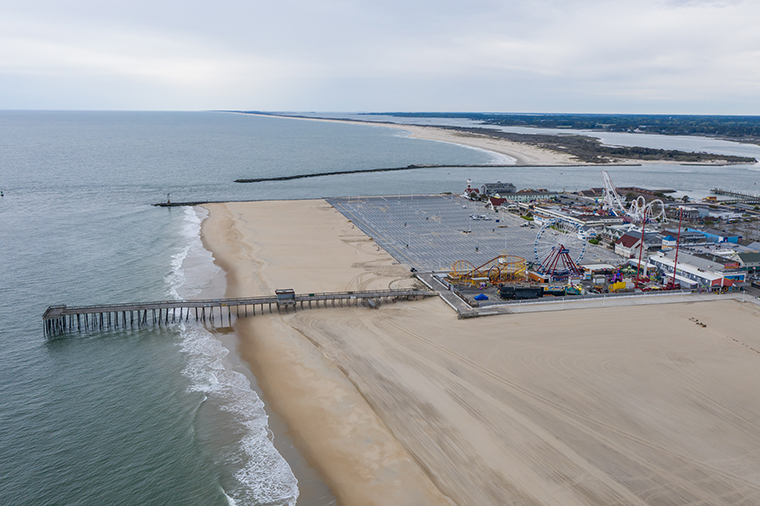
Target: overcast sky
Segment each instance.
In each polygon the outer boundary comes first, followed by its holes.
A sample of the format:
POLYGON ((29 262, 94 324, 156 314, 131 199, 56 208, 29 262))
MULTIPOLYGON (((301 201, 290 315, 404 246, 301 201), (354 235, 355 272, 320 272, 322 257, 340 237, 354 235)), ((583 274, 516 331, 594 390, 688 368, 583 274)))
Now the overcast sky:
POLYGON ((463 111, 760 114, 760 1, 654 0, 403 0, 239 0, 195 1, 132 0, 118 4, 104 1, 0 0, 0 109, 204 110, 209 109, 316 111, 463 111))

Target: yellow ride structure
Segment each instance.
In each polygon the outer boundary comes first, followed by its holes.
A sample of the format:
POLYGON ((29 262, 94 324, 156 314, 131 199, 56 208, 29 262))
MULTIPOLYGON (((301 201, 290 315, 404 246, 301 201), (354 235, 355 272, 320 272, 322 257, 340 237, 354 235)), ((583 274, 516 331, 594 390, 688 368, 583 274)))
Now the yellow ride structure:
POLYGON ((526 262, 524 258, 512 255, 500 255, 477 267, 468 261, 464 260, 456 261, 452 266, 448 276, 450 283, 468 283, 473 285, 477 285, 484 282, 488 282, 492 284, 521 282, 525 280, 527 269, 526 262))

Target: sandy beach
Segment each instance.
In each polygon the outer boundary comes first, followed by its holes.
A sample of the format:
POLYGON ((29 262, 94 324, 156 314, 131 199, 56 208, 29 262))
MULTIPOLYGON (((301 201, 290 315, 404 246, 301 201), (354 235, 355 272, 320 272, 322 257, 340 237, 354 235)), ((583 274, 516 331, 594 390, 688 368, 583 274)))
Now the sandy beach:
MULTIPOLYGON (((413 138, 463 145, 507 156, 513 159, 515 164, 541 166, 582 164, 582 162, 569 155, 537 147, 532 145, 494 138, 483 135, 435 127, 407 125, 382 122, 368 122, 329 119, 283 116, 278 117, 301 121, 316 121, 345 123, 398 129, 410 132, 413 138)), ((265 115, 266 118, 272 115, 265 115)), ((627 161, 619 161, 623 163, 627 161)))
POLYGON ((414 138, 459 144, 476 148, 508 156, 514 159, 517 165, 552 165, 581 164, 578 160, 569 155, 541 148, 527 144, 489 137, 484 135, 433 127, 400 125, 385 122, 382 126, 404 129, 411 132, 414 138))
MULTIPOLYGON (((380 309, 330 308, 240 319, 236 324, 241 352, 259 381, 268 407, 283 417, 294 442, 330 486, 341 504, 575 505, 760 504, 760 356, 760 320, 759 307, 731 301, 578 310, 460 320, 440 299, 427 300, 383 305, 380 309), (693 317, 708 325, 696 326, 693 317)), ((228 296, 270 293, 276 288, 293 288, 298 292, 410 285, 409 272, 323 200, 209 204, 210 217, 203 223, 204 242, 227 273, 228 296)))
MULTIPOLYGON (((409 132, 412 138, 457 144, 491 152, 498 155, 504 155, 511 159, 501 163, 531 166, 542 166, 573 165, 586 166, 590 164, 571 155, 525 143, 511 141, 503 138, 498 138, 476 133, 461 131, 442 127, 410 125, 396 123, 301 117, 297 116, 262 114, 258 116, 284 118, 296 121, 316 121, 354 124, 403 130, 409 132)), ((592 164, 601 167, 609 165, 640 165, 657 164, 690 165, 682 161, 665 159, 653 160, 618 158, 612 157, 608 163, 592 164)), ((722 160, 700 162, 695 165, 711 165, 722 166, 731 164, 722 160)))

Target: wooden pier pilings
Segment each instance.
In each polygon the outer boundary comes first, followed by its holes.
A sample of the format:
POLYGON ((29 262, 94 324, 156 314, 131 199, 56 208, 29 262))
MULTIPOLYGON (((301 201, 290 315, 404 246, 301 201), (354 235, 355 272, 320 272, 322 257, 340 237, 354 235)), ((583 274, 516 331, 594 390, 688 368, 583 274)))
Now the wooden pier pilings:
POLYGON ((734 197, 737 201, 747 203, 760 203, 760 195, 743 192, 726 190, 718 188, 711 189, 711 193, 718 195, 734 197))
POLYGON ((274 296, 196 300, 182 300, 85 306, 75 306, 57 305, 49 306, 42 316, 45 335, 54 336, 73 331, 84 331, 117 328, 139 328, 150 325, 168 325, 191 320, 214 326, 225 326, 225 316, 227 325, 231 325, 233 318, 253 316, 260 314, 302 309, 325 307, 351 306, 368 305, 373 308, 383 301, 411 300, 438 295, 435 291, 407 290, 376 290, 372 291, 355 291, 296 294, 285 300, 274 296))

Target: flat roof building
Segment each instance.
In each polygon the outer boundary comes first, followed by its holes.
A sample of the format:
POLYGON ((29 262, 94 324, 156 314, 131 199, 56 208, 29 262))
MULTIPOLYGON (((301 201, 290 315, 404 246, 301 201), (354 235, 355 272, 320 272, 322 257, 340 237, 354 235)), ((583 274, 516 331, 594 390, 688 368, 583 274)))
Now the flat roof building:
POLYGON ((740 268, 749 272, 757 272, 760 268, 760 253, 750 252, 743 253, 738 253, 735 257, 740 264, 740 268))
MULTIPOLYGON (((679 252, 677 270, 676 274, 696 282, 700 286, 706 287, 717 286, 729 286, 735 281, 744 281, 745 273, 736 269, 733 263, 723 264, 683 252, 679 252)), ((675 251, 659 252, 658 254, 649 256, 649 262, 667 274, 672 274, 675 262, 675 251)))
POLYGON ((743 238, 740 236, 734 236, 717 230, 711 229, 686 229, 690 231, 694 230, 701 233, 707 241, 712 242, 719 243, 724 242, 737 243, 743 238))
MULTIPOLYGON (((706 241, 706 239, 703 233, 698 230, 685 228, 680 231, 680 241, 681 245, 688 244, 694 244, 706 241)), ((662 237, 669 236, 673 238, 678 238, 679 233, 678 229, 666 229, 661 232, 662 237)))

